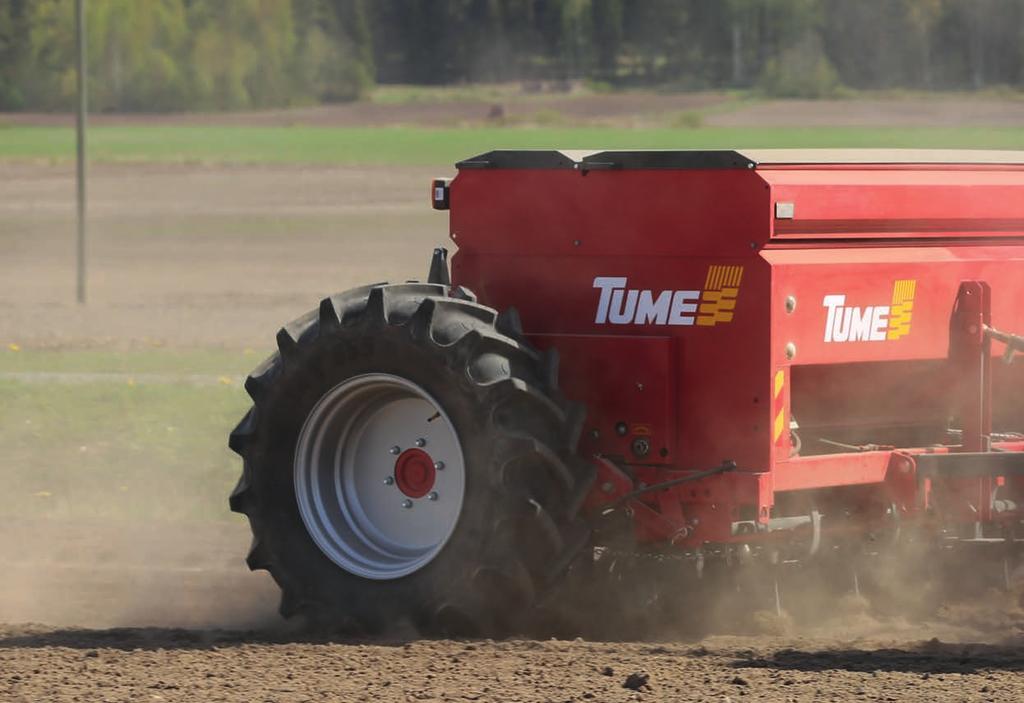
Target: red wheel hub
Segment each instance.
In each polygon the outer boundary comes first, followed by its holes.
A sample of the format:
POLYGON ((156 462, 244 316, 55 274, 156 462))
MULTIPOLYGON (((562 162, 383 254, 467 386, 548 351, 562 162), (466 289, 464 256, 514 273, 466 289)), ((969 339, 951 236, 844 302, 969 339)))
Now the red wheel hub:
POLYGON ((434 486, 436 473, 433 460, 429 454, 422 449, 410 448, 401 453, 396 461, 394 472, 396 484, 405 495, 411 498, 420 498, 428 494, 434 486))

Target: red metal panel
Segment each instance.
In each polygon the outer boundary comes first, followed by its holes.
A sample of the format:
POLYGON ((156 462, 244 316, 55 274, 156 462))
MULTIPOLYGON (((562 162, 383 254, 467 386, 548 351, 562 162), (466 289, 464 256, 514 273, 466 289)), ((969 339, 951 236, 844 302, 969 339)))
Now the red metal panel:
MULTIPOLYGON (((769 271, 750 244, 767 238, 769 223, 768 189, 755 172, 744 170, 706 171, 597 171, 464 169, 452 183, 452 237, 460 248, 452 263, 453 280, 471 287, 488 305, 517 307, 529 333, 633 337, 661 335, 686 341, 675 350, 677 373, 669 394, 677 404, 676 445, 666 447, 679 466, 702 469, 732 458, 744 468, 765 470, 771 459, 771 372, 767 358, 749 354, 751 347, 766 347, 769 324, 769 271), (652 301, 666 291, 694 293, 683 303, 694 307, 678 325, 665 318, 616 324, 608 319, 598 322, 602 290, 594 287, 597 278, 624 280, 622 310, 627 310, 626 291, 649 292, 652 301), (695 324, 706 287, 715 282, 711 267, 740 267, 743 276, 726 321, 712 325, 695 324)), ((613 399, 601 397, 602 376, 591 376, 586 396, 596 417, 611 418, 622 414, 613 399)), ((564 368, 587 367, 587 345, 581 342, 562 354, 564 368)), ((637 367, 638 356, 624 348, 617 367, 624 372, 637 367)))
POLYGON ((1024 185, 1024 170, 1008 166, 998 170, 929 167, 875 169, 851 168, 759 168, 758 173, 771 185, 773 201, 793 203, 794 218, 775 220, 773 237, 777 239, 879 238, 987 237, 1021 237, 1024 233, 1024 202, 1019 195, 1024 185))
MULTIPOLYGON (((760 258, 672 258, 643 256, 583 257, 486 256, 461 250, 453 263, 453 279, 476 290, 482 302, 500 308, 517 306, 526 330, 534 334, 588 335, 594 340, 609 336, 637 339, 642 335, 661 334, 681 341, 674 351, 676 374, 669 393, 678 408, 675 446, 667 447, 680 467, 699 469, 717 465, 727 459, 735 460, 743 470, 767 470, 774 452, 771 432, 774 416, 770 356, 752 352, 768 348, 770 271, 760 258), (596 322, 602 293, 593 283, 597 277, 625 279, 624 289, 651 291, 652 298, 666 291, 694 292, 693 310, 684 324, 652 324, 596 322), (728 320, 711 325, 697 324, 713 267, 742 267, 742 278, 728 320)), ((622 415, 614 400, 601 394, 607 375, 593 375, 586 379, 588 403, 597 417, 610 418, 622 415)), ((563 368, 588 367, 589 348, 600 349, 601 341, 590 345, 582 338, 561 353, 563 368)), ((624 374, 636 368, 643 357, 624 345, 615 367, 624 374)))
POLYGON ((451 184, 451 237, 463 252, 503 256, 584 257, 745 256, 751 254, 751 242, 766 242, 771 219, 768 187, 754 170, 685 171, 657 170, 615 171, 533 170, 480 170, 462 170, 451 184))
MULTIPOLYGON (((808 166, 715 170, 464 169, 451 184, 451 236, 460 248, 452 263, 453 282, 473 288, 487 306, 519 308, 524 326, 538 344, 560 349, 566 394, 586 401, 601 439, 584 445, 585 451, 628 457, 635 424, 656 436, 649 466, 633 466, 636 481, 655 482, 676 470, 704 469, 735 459, 738 471, 714 479, 714 498, 704 494, 712 480, 670 491, 682 507, 662 505, 666 496, 643 501, 662 531, 694 517, 721 538, 740 507, 754 505, 761 520, 776 491, 807 491, 846 486, 884 485, 894 452, 884 451, 812 456, 821 446, 804 446, 805 457, 790 457, 789 424, 793 418, 822 433, 831 427, 870 434, 878 429, 943 434, 952 402, 953 370, 947 359, 952 309, 961 281, 983 281, 991 287, 991 324, 1000 329, 1024 331, 1024 170, 1010 166, 808 166), (782 201, 794 204, 793 219, 775 219, 774 205, 782 201), (624 439, 613 434, 620 419, 632 427, 624 439), (734 484, 729 475, 757 481, 734 484)), ((995 422, 1020 430, 1023 373, 996 370, 995 422)))
POLYGON ((1024 245, 978 246, 964 244, 959 246, 909 247, 770 249, 761 253, 772 267, 777 300, 773 308, 774 349, 792 342, 797 351, 793 364, 834 364, 861 361, 880 361, 946 358, 949 338, 949 318, 961 280, 985 280, 992 288, 993 325, 1013 329, 1024 329, 1024 308, 1018 304, 1024 296, 1024 245), (861 316, 877 313, 883 334, 873 341, 828 333, 830 317, 835 333, 838 312, 852 316, 849 310, 858 309, 861 316), (897 323, 895 307, 900 286, 913 288, 902 326, 897 323), (797 305, 792 313, 785 313, 784 302, 787 296, 794 296, 797 305), (897 328, 904 333, 890 335, 897 328))
POLYGON ((798 458, 777 462, 773 474, 773 487, 775 492, 816 489, 848 485, 880 484, 884 481, 892 454, 891 450, 871 452, 834 454, 798 458))
POLYGON ((580 453, 586 456, 601 454, 624 457, 627 462, 636 461, 655 464, 670 464, 675 462, 677 419, 676 395, 677 391, 676 368, 678 357, 675 337, 560 335, 536 334, 529 339, 541 349, 556 348, 564 362, 560 366, 560 386, 568 398, 587 404, 588 414, 584 433, 580 441, 580 453), (642 438, 649 443, 649 454, 638 458, 631 449, 633 441, 642 438), (622 433, 616 430, 621 423, 622 433))

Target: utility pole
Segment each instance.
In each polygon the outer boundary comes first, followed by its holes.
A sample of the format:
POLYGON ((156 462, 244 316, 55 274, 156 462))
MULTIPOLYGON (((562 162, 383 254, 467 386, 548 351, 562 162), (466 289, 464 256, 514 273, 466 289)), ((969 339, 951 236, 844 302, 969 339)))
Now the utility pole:
POLYGON ((76 132, 76 145, 77 227, 77 301, 81 304, 86 303, 86 124, 87 102, 87 53, 85 29, 85 8, 86 0, 76 0, 77 97, 76 132))

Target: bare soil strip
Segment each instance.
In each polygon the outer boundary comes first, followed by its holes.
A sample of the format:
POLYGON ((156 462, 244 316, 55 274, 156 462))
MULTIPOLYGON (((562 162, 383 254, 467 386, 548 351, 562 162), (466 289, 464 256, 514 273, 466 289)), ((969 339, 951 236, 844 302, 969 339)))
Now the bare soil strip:
MULTIPOLYGON (((1024 100, 1014 95, 955 93, 920 94, 817 100, 737 100, 724 93, 659 93, 648 91, 630 91, 621 93, 580 95, 553 94, 534 96, 511 93, 493 100, 457 100, 395 104, 358 103, 250 112, 173 114, 167 115, 125 114, 96 115, 89 118, 94 125, 196 125, 360 127, 387 126, 451 127, 499 123, 528 124, 610 125, 622 127, 673 124, 681 115, 700 113, 704 125, 746 127, 954 127, 958 126, 1019 127, 1024 121, 1024 100), (493 116, 498 105, 503 117, 497 123, 493 116)), ((0 124, 27 125, 73 125, 72 114, 0 113, 0 124)))
POLYGON ((717 638, 701 643, 646 644, 569 641, 419 641, 355 642, 307 641, 279 634, 141 629, 135 630, 82 631, 27 627, 1 627, 0 636, 0 699, 9 701, 148 700, 183 701, 495 701, 770 701, 1020 701, 1024 694, 1020 645, 961 645, 933 641, 898 643, 808 639, 776 640, 717 638))
POLYGON ((74 303, 74 269, 73 171, 67 167, 0 164, 0 343, 31 347, 184 347, 253 348, 263 354, 281 325, 315 307, 323 296, 369 282, 425 277, 432 247, 449 245, 446 216, 430 210, 425 197, 434 169, 415 168, 99 166, 92 169, 89 233, 89 306, 74 303))
POLYGON ((147 373, 136 374, 130 373, 108 372, 93 373, 87 372, 38 372, 0 372, 0 380, 15 381, 23 383, 52 384, 116 383, 132 385, 183 384, 193 386, 239 385, 244 381, 244 376, 231 376, 207 374, 179 374, 147 373))

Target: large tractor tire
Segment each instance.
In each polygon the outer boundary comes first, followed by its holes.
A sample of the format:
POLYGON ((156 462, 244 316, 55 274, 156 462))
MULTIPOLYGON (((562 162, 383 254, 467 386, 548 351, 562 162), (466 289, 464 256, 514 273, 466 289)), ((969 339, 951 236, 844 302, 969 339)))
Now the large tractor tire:
POLYGON ((231 509, 249 517, 254 540, 247 561, 251 569, 268 569, 282 590, 281 613, 286 617, 303 615, 320 627, 368 633, 412 627, 421 634, 502 636, 526 629, 536 600, 588 543, 589 529, 577 513, 593 480, 593 469, 575 454, 583 409, 564 400, 557 388, 557 355, 538 352, 525 342, 514 310, 501 314, 476 303, 469 292, 441 285, 413 283, 364 287, 323 300, 319 308, 285 327, 277 335, 278 350, 248 377, 245 386, 254 404, 231 435, 229 446, 244 458, 243 474, 230 498, 231 509))

